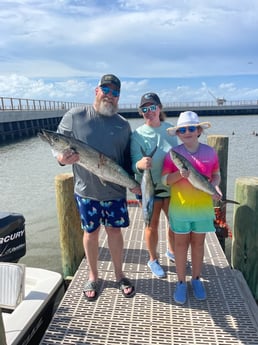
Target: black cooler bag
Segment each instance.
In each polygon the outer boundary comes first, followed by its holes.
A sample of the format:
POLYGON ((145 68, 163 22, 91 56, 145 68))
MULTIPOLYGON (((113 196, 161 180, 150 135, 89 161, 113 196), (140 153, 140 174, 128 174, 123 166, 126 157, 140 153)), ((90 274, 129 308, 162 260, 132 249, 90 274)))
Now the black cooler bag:
POLYGON ((25 255, 26 251, 25 225, 25 218, 20 214, 16 213, 0 212, 0 261, 5 262, 17 262, 21 257, 25 255))

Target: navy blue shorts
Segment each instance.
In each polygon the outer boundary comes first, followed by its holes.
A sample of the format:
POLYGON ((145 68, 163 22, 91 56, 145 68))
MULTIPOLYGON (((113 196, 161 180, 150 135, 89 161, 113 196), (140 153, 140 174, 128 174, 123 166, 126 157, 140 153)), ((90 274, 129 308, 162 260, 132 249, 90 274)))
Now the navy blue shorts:
POLYGON ((111 200, 105 201, 99 201, 87 198, 83 198, 76 194, 75 193, 75 198, 80 215, 81 221, 81 228, 89 233, 97 229, 100 225, 104 225, 106 227, 113 227, 117 228, 129 226, 129 216, 128 212, 126 199, 111 200))

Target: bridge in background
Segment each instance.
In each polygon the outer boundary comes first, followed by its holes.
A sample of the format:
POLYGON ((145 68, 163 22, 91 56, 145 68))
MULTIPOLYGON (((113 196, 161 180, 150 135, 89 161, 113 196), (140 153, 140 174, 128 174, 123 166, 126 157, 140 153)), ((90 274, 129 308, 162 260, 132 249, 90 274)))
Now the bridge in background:
MULTIPOLYGON (((6 142, 11 141, 25 137, 29 137, 34 135, 39 132, 41 128, 55 130, 65 112, 74 107, 85 106, 86 103, 56 101, 27 99, 7 97, 0 97, 0 144, 6 142)), ((168 117, 177 117, 181 111, 191 110, 196 112, 201 116, 216 116, 249 115, 258 115, 258 100, 252 101, 241 100, 237 101, 224 101, 222 102, 213 101, 201 102, 179 102, 163 103, 163 109, 168 117)), ((125 118, 136 118, 140 117, 138 110, 138 104, 120 104, 119 111, 125 118)))

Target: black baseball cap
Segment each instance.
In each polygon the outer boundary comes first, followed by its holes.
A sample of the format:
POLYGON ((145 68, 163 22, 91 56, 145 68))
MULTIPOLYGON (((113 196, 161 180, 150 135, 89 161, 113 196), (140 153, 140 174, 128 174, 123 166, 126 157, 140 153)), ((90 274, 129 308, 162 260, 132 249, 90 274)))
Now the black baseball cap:
POLYGON ((121 85, 121 81, 120 83, 119 77, 118 79, 115 75, 111 74, 105 74, 107 75, 103 75, 99 83, 99 86, 101 86, 109 84, 114 84, 120 91, 121 85))
POLYGON ((157 94, 155 93, 150 92, 145 94, 141 97, 141 101, 139 107, 141 107, 148 103, 152 103, 156 105, 160 105, 161 103, 161 102, 157 94))

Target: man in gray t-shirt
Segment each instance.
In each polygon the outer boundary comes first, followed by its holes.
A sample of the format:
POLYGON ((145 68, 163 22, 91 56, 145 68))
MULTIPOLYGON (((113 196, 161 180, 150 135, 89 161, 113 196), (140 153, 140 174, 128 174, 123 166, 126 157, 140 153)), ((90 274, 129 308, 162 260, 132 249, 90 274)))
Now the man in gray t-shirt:
MULTIPOLYGON (((96 300, 98 296, 98 272, 97 268, 98 250, 98 237, 101 225, 105 227, 109 240, 109 247, 114 267, 115 274, 119 289, 126 298, 133 297, 135 293, 135 289, 129 279, 125 278, 122 269, 123 237, 120 228, 129 226, 129 220, 126 199, 126 188, 114 183, 101 181, 97 176, 75 163, 79 160, 79 155, 70 149, 62 154, 57 155, 58 162, 62 165, 73 164, 75 197, 80 215, 82 228, 84 232, 83 241, 84 248, 89 268, 89 276, 84 288, 84 295, 88 301, 96 300)), ((117 113, 121 82, 114 74, 108 74, 103 76, 95 90, 95 100, 92 106, 71 109, 63 117, 58 127, 58 132, 79 139, 115 161, 131 174, 130 147, 131 128, 128 121, 117 113)), ((130 191, 135 194, 141 193, 139 186, 130 191)))

